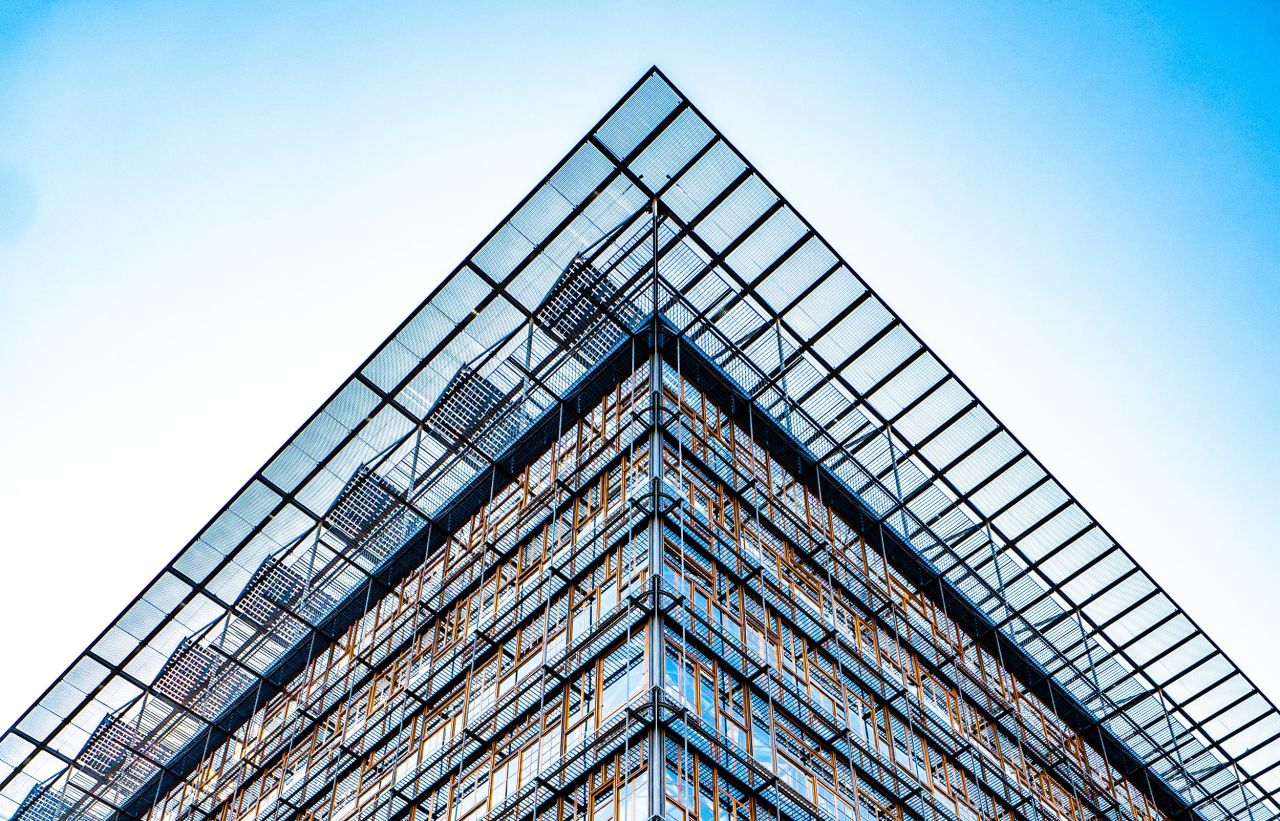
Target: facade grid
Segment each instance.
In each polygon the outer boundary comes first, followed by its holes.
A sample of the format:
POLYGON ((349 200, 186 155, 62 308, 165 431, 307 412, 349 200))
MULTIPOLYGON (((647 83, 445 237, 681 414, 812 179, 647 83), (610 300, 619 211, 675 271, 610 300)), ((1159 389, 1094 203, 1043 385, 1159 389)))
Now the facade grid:
POLYGON ((0 818, 177 821, 998 821, 1280 818, 1280 716, 1268 700, 667 80, 654 68, 362 367, 0 741, 0 818))

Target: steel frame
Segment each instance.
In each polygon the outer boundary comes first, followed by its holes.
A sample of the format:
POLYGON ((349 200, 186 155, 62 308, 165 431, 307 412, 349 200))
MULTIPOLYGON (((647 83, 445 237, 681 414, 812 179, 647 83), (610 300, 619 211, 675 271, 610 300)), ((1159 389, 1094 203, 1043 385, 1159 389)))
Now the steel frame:
MULTIPOLYGON (((863 529, 881 535, 894 566, 961 622, 1171 816, 1258 818, 1280 816, 1280 718, 1271 702, 913 333, 656 68, 648 72, 218 514, 0 740, 0 818, 14 813, 25 796, 46 797, 39 786, 68 778, 86 815, 137 817, 365 616, 372 600, 386 595, 437 549, 563 426, 620 376, 647 341, 632 327, 637 316, 663 317, 668 341, 654 351, 688 366, 777 451, 863 529), (583 253, 615 280, 595 309, 627 340, 598 368, 574 354, 574 343, 537 328, 538 303, 550 282, 583 253), (404 477, 397 501, 419 527, 386 555, 360 556, 330 528, 334 495, 357 464, 404 477), (467 362, 488 369, 528 414, 517 437, 463 438, 432 420, 427 396, 467 362), (247 682, 228 705, 185 703, 155 685, 167 660, 192 634, 247 682), (107 721, 132 721, 146 736, 174 737, 159 748, 133 751, 146 784, 136 788, 84 768, 85 741, 103 737, 107 721), (272 602, 264 623, 262 599, 237 594, 272 557, 297 564, 304 554, 316 561, 306 599, 272 602), (644 261, 623 270, 638 250, 622 238, 649 239, 663 271, 644 261), (1177 671, 1160 681, 1151 672, 1158 662, 1177 671), (523 368, 512 351, 527 347, 523 368)), ((356 657, 350 663, 373 677, 378 661, 356 657)))

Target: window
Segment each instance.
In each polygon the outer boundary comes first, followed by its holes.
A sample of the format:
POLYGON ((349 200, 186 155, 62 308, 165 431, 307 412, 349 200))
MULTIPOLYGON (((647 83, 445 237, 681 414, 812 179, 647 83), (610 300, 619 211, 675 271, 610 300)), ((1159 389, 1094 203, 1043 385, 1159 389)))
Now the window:
POLYGON ((775 662, 772 645, 768 643, 764 634, 758 627, 749 622, 746 626, 746 640, 748 652, 757 661, 772 667, 775 662))
POLYGON ((619 808, 618 817, 619 821, 648 821, 648 777, 647 772, 642 772, 622 785, 619 794, 619 808))
POLYGON ((777 773, 781 779, 809 801, 815 801, 814 784, 814 779, 805 769, 785 753, 780 753, 777 758, 778 762, 777 773))
POLYGON ((817 783, 818 807, 825 817, 834 821, 856 821, 856 811, 854 805, 825 784, 817 783))
POLYGON ((704 725, 710 728, 715 728, 716 724, 715 701, 715 690, 712 673, 706 670, 700 670, 698 677, 698 697, 700 718, 704 725))
POLYGON ((949 726, 954 726, 956 717, 959 711, 956 695, 947 687, 917 665, 920 698, 925 707, 929 709, 941 722, 949 726))
POLYGON ((614 789, 610 787, 596 795, 591 814, 591 821, 613 821, 617 818, 616 803, 616 795, 614 789))
POLYGON ((603 680, 601 700, 600 721, 604 721, 630 700, 640 694, 645 689, 647 674, 643 644, 639 642, 633 642, 625 645, 601 663, 601 673, 603 680), (620 662, 618 658, 620 652, 622 657, 620 662))
POLYGON ((853 734, 869 745, 875 745, 875 712, 870 703, 854 695, 850 694, 846 715, 848 720, 848 725, 853 734))
POLYGON ((509 757, 504 763, 495 764, 491 792, 491 806, 496 807, 506 800, 507 796, 517 792, 520 785, 520 769, 521 756, 517 754, 509 757))
POLYGON ((870 796, 861 792, 858 798, 858 821, 896 821, 900 817, 896 811, 891 810, 870 796))
POLYGON ((721 691, 718 702, 720 711, 720 733, 741 751, 747 752, 747 739, 744 689, 730 677, 722 672, 720 677, 721 691))
POLYGON ((834 685, 828 682, 823 682, 826 686, 821 685, 818 675, 814 675, 810 683, 809 693, 813 703, 825 716, 834 719, 839 715, 837 698, 828 693, 828 689, 838 690, 834 685))
POLYGON ((767 723, 758 719, 753 721, 751 733, 751 752, 753 757, 764 766, 773 769, 773 748, 770 728, 767 723))
POLYGON ((478 818, 486 804, 488 799, 489 765, 487 758, 473 772, 462 777, 456 782, 453 800, 453 811, 450 817, 455 821, 471 818, 473 813, 478 818))
POLYGON ((722 791, 719 796, 717 821, 751 821, 751 809, 749 804, 722 791))
POLYGON ((666 821, 685 821, 695 809, 695 792, 691 768, 694 761, 689 755, 680 755, 678 760, 667 759, 664 783, 664 794, 666 798, 666 821))

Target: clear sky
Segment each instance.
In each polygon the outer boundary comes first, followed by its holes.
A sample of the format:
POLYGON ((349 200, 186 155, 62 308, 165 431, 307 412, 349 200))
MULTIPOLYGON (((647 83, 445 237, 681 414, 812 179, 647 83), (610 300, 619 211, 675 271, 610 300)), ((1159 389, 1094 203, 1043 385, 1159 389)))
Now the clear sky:
POLYGON ((1280 698, 1280 527, 1280 7, 1268 3, 714 4, 671 3, 493 4, 222 2, 6 3, 0 9, 0 728, 7 727, 303 420, 651 64, 659 64, 1262 687, 1280 698))

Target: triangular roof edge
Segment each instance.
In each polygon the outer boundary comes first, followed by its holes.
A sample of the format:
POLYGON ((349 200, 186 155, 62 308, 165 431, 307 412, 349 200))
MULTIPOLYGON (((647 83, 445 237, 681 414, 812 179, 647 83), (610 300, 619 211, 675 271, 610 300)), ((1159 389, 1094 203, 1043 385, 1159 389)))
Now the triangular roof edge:
MULTIPOLYGON (((695 225, 684 222, 689 203, 662 201, 671 218, 697 237, 696 247, 723 275, 722 317, 700 319, 738 333, 751 350, 773 322, 782 366, 761 366, 769 378, 743 389, 764 406, 799 413, 842 442, 815 457, 825 462, 855 456, 859 470, 896 479, 914 469, 902 491, 866 501, 903 539, 931 541, 929 560, 989 547, 993 558, 968 559, 949 568, 950 579, 1007 630, 1037 635, 1047 654, 1040 663, 1066 676, 1071 692, 1166 782, 1185 777, 1188 803, 1224 811, 1275 810, 1280 776, 1280 717, 1275 706, 898 316, 654 65, 353 373, 0 740, 0 811, 58 773, 52 765, 78 756, 58 736, 73 717, 84 722, 108 678, 140 694, 150 687, 118 667, 145 642, 175 641, 174 617, 216 587, 224 603, 239 595, 234 584, 218 576, 240 562, 246 585, 265 557, 292 537, 276 518, 314 484, 316 500, 335 483, 320 481, 331 462, 337 478, 356 452, 384 453, 397 441, 375 430, 391 398, 419 419, 429 414, 431 385, 442 389, 439 358, 461 365, 500 341, 499 330, 538 301, 538 287, 592 227, 578 222, 605 196, 617 196, 616 215, 625 219, 635 199, 609 187, 620 179, 642 192, 647 184, 637 167, 648 161, 662 171, 654 146, 663 139, 691 141, 697 119, 710 135, 679 170, 687 175, 721 146, 744 166, 733 178, 707 177, 695 225), (1168 729, 1145 729, 1135 709, 1156 703, 1171 713, 1168 729), (829 251, 833 262, 806 282, 797 269, 802 254, 829 251), (807 300, 833 299, 826 291, 851 295, 829 316, 810 316, 807 300), (50 705, 61 683, 94 694, 62 706, 50 705), (574 177, 561 172, 596 162, 595 154, 615 168, 588 186, 600 163, 574 177), (678 102, 638 96, 655 80, 678 102), (1221 783, 1191 777, 1216 759, 1221 783), (1258 705, 1227 722, 1221 712, 1240 702, 1258 705), (1176 673, 1159 681, 1149 668, 1156 660, 1176 673), (1255 795, 1241 802, 1233 770, 1255 795), (629 104, 654 103, 617 121, 629 104), (1067 659, 1084 648, 1088 668, 1067 659), (812 380, 815 374, 832 382, 834 394, 812 380), (1094 658, 1094 650, 1116 655, 1117 662, 1094 658), (59 720, 50 722, 37 708, 42 703, 59 720), (1130 680, 1148 692, 1145 698, 1129 689, 1130 680), (750 280, 734 268, 753 268, 750 280), (149 606, 162 616, 139 615, 149 606), (853 423, 865 411, 867 426, 853 423)), ((680 193, 664 180, 659 195, 680 193)), ((103 716, 120 708, 103 703, 103 716)))

